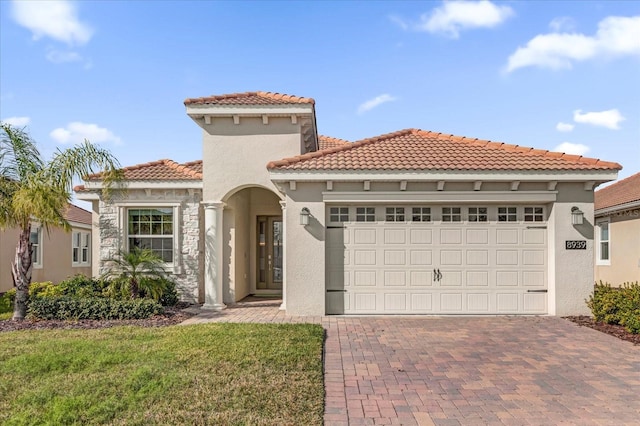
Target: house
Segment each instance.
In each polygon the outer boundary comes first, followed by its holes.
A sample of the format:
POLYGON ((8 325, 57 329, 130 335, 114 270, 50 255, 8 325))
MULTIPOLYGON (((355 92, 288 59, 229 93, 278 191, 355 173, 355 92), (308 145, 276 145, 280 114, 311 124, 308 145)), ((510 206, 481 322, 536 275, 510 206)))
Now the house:
POLYGON ((612 184, 595 192, 595 277, 596 283, 602 281, 617 286, 627 282, 640 282, 640 172, 629 177, 612 184))
POLYGON ((176 277, 183 300, 204 303, 203 308, 220 309, 249 295, 282 295, 282 309, 296 315, 351 314, 533 314, 564 315, 588 313, 584 301, 593 286, 593 199, 595 186, 616 178, 620 164, 584 157, 415 129, 408 129, 355 142, 318 136, 314 100, 265 91, 186 99, 186 113, 202 130, 203 161, 181 164, 166 159, 123 169, 129 190, 115 193, 111 200, 102 200, 100 175, 91 176, 77 190, 79 199, 91 201, 96 226, 93 240, 101 256, 94 258, 94 274, 102 272, 102 261, 122 247, 148 246, 166 259, 166 267, 176 277))
MULTIPOLYGON (((37 223, 32 223, 31 234, 31 241, 33 245, 33 259, 32 282, 50 281, 57 283, 71 276, 78 274, 90 276, 92 271, 91 266, 91 233, 92 231, 91 212, 70 204, 64 215, 64 217, 72 227, 71 233, 59 228, 50 228, 48 232, 37 223)), ((11 264, 14 260, 19 231, 16 227, 0 231, 0 294, 13 288, 13 279, 11 273, 11 264)))

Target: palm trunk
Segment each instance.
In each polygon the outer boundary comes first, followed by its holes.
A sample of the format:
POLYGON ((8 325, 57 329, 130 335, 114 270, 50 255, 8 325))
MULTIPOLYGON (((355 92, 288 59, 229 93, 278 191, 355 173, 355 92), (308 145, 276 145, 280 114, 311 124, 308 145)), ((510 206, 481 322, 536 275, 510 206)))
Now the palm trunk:
POLYGON ((139 285, 137 279, 133 278, 132 278, 130 282, 131 298, 134 299, 138 298, 139 296, 139 285))
POLYGON ((12 273, 14 285, 16 289, 16 293, 14 309, 13 320, 23 320, 26 316, 28 294, 29 286, 31 282, 32 270, 32 252, 33 248, 30 240, 31 226, 29 223, 25 228, 21 229, 13 263, 12 264, 12 273))

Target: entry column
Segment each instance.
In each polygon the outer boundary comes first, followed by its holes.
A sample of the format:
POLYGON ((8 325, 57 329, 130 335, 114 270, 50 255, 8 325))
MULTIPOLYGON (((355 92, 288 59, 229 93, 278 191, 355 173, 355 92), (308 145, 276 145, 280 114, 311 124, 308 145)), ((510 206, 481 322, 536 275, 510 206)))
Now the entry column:
POLYGON ((205 212, 204 282, 205 302, 202 309, 219 310, 226 308, 226 306, 223 302, 223 212, 225 204, 222 202, 203 202, 205 212))
POLYGON ((286 310, 287 276, 286 260, 287 258, 286 253, 287 241, 286 236, 287 224, 286 205, 286 201, 280 201, 279 203, 281 207, 282 213, 282 239, 283 243, 282 250, 282 303, 279 310, 286 310))

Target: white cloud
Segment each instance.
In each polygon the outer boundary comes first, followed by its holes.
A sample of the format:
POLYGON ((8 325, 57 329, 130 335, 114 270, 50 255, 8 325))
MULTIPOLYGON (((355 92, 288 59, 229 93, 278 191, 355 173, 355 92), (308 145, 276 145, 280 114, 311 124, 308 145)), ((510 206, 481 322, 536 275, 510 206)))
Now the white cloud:
POLYGON ((46 55, 46 59, 53 63, 59 63, 78 62, 83 60, 82 56, 78 53, 73 51, 69 51, 49 50, 46 55))
POLYGON ((575 127, 574 125, 569 123, 560 122, 556 125, 556 129, 561 132, 571 132, 574 128, 575 127))
POLYGON ((61 144, 75 144, 83 142, 86 139, 93 143, 113 143, 117 145, 123 144, 120 137, 116 136, 109 130, 94 124, 78 122, 71 122, 64 128, 56 128, 50 133, 50 137, 61 144))
POLYGON ((11 117, 0 120, 4 123, 8 124, 12 126, 21 128, 29 124, 31 120, 30 117, 11 117))
POLYGON ((574 20, 570 17, 557 17, 552 20, 549 24, 550 29, 554 32, 569 31, 574 31, 576 24, 574 20))
POLYGON ((633 17, 608 17, 599 22, 596 34, 592 36, 576 33, 554 33, 539 35, 530 40, 525 47, 519 47, 508 59, 506 72, 529 66, 553 69, 570 69, 574 62, 583 61, 600 57, 610 57, 630 55, 640 55, 640 16, 633 17))
POLYGON ((573 117, 575 122, 590 124, 596 126, 600 126, 615 130, 619 129, 620 122, 626 120, 617 109, 608 110, 599 112, 587 112, 583 113, 579 110, 574 111, 573 117))
POLYGON ((553 151, 576 155, 585 155, 591 149, 587 146, 582 144, 577 144, 568 142, 564 142, 554 148, 553 151))
POLYGON ((445 1, 443 5, 435 9, 429 14, 421 15, 421 21, 415 29, 432 33, 440 33, 453 38, 458 38, 460 31, 467 29, 480 28, 492 28, 500 24, 510 17, 515 14, 509 6, 500 5, 500 7, 488 0, 474 1, 456 0, 454 1, 445 1))
POLYGON ((401 17, 394 15, 389 16, 389 18, 392 22, 398 25, 401 29, 405 30, 405 31, 410 29, 410 27, 408 23, 404 21, 401 17))
POLYGON ((384 103, 385 103, 397 100, 398 99, 388 94, 383 94, 371 99, 366 101, 359 105, 357 110, 358 114, 363 114, 368 111, 384 103))
POLYGON ((14 0, 12 3, 12 15, 14 20, 20 25, 30 30, 35 40, 45 37, 49 37, 55 40, 61 41, 71 45, 75 44, 80 45, 86 44, 91 38, 93 34, 92 28, 79 20, 77 10, 74 4, 69 1, 63 0, 49 0, 45 1, 23 0, 14 0))

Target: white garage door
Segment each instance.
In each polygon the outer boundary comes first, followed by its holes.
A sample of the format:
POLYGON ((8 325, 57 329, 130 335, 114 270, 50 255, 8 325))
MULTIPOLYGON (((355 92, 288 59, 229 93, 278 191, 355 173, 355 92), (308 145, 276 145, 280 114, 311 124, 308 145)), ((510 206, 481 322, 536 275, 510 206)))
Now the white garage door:
POLYGON ((346 222, 343 227, 327 228, 327 258, 327 313, 332 314, 543 314, 547 312, 547 231, 544 223, 424 223, 346 222))

